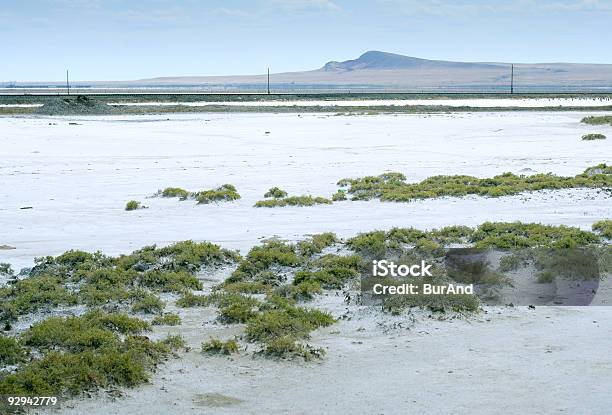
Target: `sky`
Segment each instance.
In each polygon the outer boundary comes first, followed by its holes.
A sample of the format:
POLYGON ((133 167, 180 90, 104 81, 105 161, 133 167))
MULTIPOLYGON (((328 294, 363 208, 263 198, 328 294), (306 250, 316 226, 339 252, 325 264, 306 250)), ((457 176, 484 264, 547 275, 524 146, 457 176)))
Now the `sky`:
POLYGON ((69 67, 72 80, 132 80, 163 76, 261 74, 270 66, 272 73, 317 69, 329 61, 353 59, 369 50, 378 50, 425 58, 462 61, 612 63, 612 0, 263 0, 1 0, 0 5, 0 38, 4 50, 0 62, 0 81, 60 81, 69 67))

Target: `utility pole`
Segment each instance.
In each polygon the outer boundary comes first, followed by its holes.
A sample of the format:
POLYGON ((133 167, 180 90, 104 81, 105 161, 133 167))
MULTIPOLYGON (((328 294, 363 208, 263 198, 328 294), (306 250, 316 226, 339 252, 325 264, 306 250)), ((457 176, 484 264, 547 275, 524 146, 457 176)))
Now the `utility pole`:
POLYGON ((267 74, 267 94, 270 95, 270 70, 268 67, 267 74))
POLYGON ((512 64, 511 67, 511 88, 510 93, 513 94, 514 92, 514 64, 512 64))
POLYGON ((70 71, 66 70, 66 83, 67 91, 67 95, 70 95, 70 91, 69 78, 69 72, 70 71))

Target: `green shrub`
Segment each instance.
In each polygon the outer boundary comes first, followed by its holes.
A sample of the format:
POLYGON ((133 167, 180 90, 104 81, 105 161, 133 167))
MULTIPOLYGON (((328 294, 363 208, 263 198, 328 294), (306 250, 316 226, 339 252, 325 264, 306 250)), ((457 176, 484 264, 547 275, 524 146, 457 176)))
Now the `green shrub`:
POLYGON ((208 341, 202 343, 201 347, 202 353, 213 354, 220 354, 229 355, 233 353, 238 353, 239 348, 236 340, 232 339, 228 340, 224 342, 218 339, 213 338, 208 341))
POLYGON ((253 280, 269 269, 272 265, 293 267, 296 266, 301 262, 301 258, 296 254, 296 247, 292 244, 287 244, 277 240, 270 240, 259 246, 253 247, 246 256, 239 264, 237 268, 226 281, 227 284, 246 281, 253 280))
POLYGON ((485 222, 476 229, 469 240, 479 248, 491 248, 510 249, 534 247, 539 246, 543 247, 570 248, 599 243, 600 239, 596 234, 578 229, 573 227, 532 224, 527 224, 519 222, 507 223, 497 223, 485 222))
POLYGON ((458 197, 472 194, 483 196, 496 197, 546 189, 591 188, 612 187, 612 177, 609 170, 605 170, 597 175, 584 173, 573 177, 563 177, 550 174, 537 174, 529 176, 518 176, 511 173, 506 173, 490 178, 479 178, 461 175, 453 176, 436 176, 430 177, 418 183, 408 183, 400 176, 385 174, 378 176, 371 176, 355 179, 343 179, 337 183, 343 187, 348 187, 347 192, 352 195, 352 200, 362 200, 379 199, 383 201, 408 202, 417 199, 423 199, 450 196, 458 197))
POLYGON ((609 220, 602 220, 595 223, 592 226, 593 231, 595 231, 599 233, 604 237, 608 239, 612 239, 612 220, 608 219, 609 220))
POLYGON ((166 197, 170 198, 174 197, 178 197, 181 199, 185 199, 189 197, 190 193, 186 190, 181 188, 173 187, 170 187, 166 188, 162 191, 160 193, 162 197, 166 197))
POLYGON ((20 363, 26 360, 27 352, 21 345, 17 339, 0 334, 0 366, 12 365, 20 363))
POLYGON ((312 206, 322 204, 330 204, 333 202, 331 200, 321 197, 315 197, 308 195, 304 195, 300 196, 293 196, 281 198, 262 200, 255 203, 254 207, 273 207, 296 206, 312 206))
POLYGON ((172 350, 184 349, 186 347, 186 343, 182 336, 178 335, 172 335, 168 334, 164 339, 162 339, 160 343, 166 346, 172 350))
POLYGON ((283 297, 290 298, 296 300, 309 300, 313 299, 315 295, 321 294, 322 292, 321 284, 319 282, 310 280, 304 280, 297 283, 290 284, 292 285, 287 284, 279 287, 274 291, 275 294, 283 297))
POLYGON ((580 121, 583 123, 591 125, 603 125, 608 124, 612 125, 612 115, 609 115, 605 116, 591 116, 585 117, 580 121))
POLYGON ((50 351, 41 357, 19 368, 15 373, 5 376, 0 382, 0 394, 15 396, 55 396, 78 395, 86 391, 93 391, 117 386, 132 387, 148 381, 150 372, 155 369, 155 365, 167 356, 170 348, 160 342, 152 342, 145 338, 129 336, 124 341, 119 340, 110 347, 105 347, 94 350, 87 350, 80 352, 66 352, 50 351))
POLYGON ((309 257, 322 252, 326 248, 339 241, 334 233, 329 233, 329 232, 311 236, 310 240, 297 242, 297 246, 298 250, 302 256, 309 257))
POLYGON ((195 276, 183 271, 176 272, 160 271, 155 270, 143 273, 140 278, 140 286, 148 288, 156 291, 165 292, 182 292, 186 289, 201 290, 203 285, 200 282, 195 276))
POLYGON ((132 312, 136 313, 141 312, 148 314, 156 314, 162 312, 165 306, 164 302, 158 297, 152 294, 142 290, 138 290, 133 292, 132 297, 134 301, 131 308, 132 312))
POLYGON ((20 315, 36 311, 45 307, 56 307, 62 305, 75 305, 77 302, 77 296, 64 287, 62 278, 43 275, 20 280, 10 287, 6 300, 8 304, 4 304, 5 308, 10 308, 20 315))
POLYGON ((606 136, 602 134, 596 133, 589 133, 591 134, 586 134, 582 136, 582 140, 585 141, 599 140, 603 140, 606 139, 606 136))
POLYGON ((210 305, 210 300, 209 296, 203 295, 196 295, 190 292, 185 292, 182 297, 177 300, 176 305, 181 308, 200 307, 205 307, 210 305))
POLYGON ((226 201, 232 201, 240 199, 241 197, 234 186, 230 184, 224 184, 218 188, 197 192, 193 194, 199 205, 200 204, 207 204, 215 202, 226 201))
POLYGON ((318 327, 330 325, 334 322, 333 318, 327 314, 316 310, 308 310, 300 308, 293 308, 289 310, 268 310, 259 314, 259 315, 248 322, 246 330, 247 340, 265 342, 272 339, 288 335, 298 338, 307 338, 310 332, 318 327))
POLYGON ((139 201, 133 200, 131 200, 127 202, 125 209, 126 211, 130 211, 139 209, 141 207, 141 203, 139 201))
POLYGON ((181 319, 179 315, 178 314, 170 313, 165 313, 157 316, 156 315, 152 321, 153 326, 154 325, 162 325, 173 326, 180 325, 181 323, 181 319))
POLYGON ((257 299, 236 293, 222 293, 211 295, 211 303, 216 304, 219 309, 219 316, 220 320, 226 323, 244 323, 256 315, 261 304, 257 299))
POLYGON ((347 200, 346 192, 343 190, 339 190, 334 194, 332 196, 332 201, 334 202, 339 201, 343 201, 347 200))
POLYGON ((272 187, 274 188, 270 188, 264 195, 264 198, 277 198, 275 199, 287 197, 286 196, 288 195, 287 192, 277 187, 272 187))
POLYGON ((224 284, 222 285, 222 289, 226 292, 232 293, 255 294, 262 294, 267 292, 270 288, 270 286, 260 281, 242 281, 238 282, 224 284))

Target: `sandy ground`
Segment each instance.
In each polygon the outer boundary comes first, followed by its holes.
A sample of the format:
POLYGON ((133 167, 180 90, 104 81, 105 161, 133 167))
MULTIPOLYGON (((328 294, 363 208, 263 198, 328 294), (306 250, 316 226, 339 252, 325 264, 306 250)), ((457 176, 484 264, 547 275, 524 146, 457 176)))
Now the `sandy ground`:
POLYGON ((318 106, 357 107, 380 106, 427 106, 474 107, 478 108, 487 107, 517 107, 526 108, 549 107, 586 107, 610 105, 612 101, 607 98, 527 98, 517 99, 513 98, 497 99, 414 99, 404 100, 400 99, 392 100, 335 100, 281 101, 209 102, 151 102, 109 103, 109 105, 126 106, 169 106, 180 105, 196 107, 213 105, 230 106, 261 107, 275 106, 282 107, 298 106, 305 107, 318 106))
MULTIPOLYGON (((413 203, 347 202, 308 208, 255 209, 251 206, 271 186, 281 186, 293 194, 332 195, 340 178, 400 170, 413 182, 437 174, 468 174, 484 177, 510 171, 517 173, 550 172, 572 176, 589 166, 610 161, 610 140, 581 142, 582 134, 598 131, 612 137, 612 126, 581 126, 580 118, 594 113, 506 113, 422 115, 334 116, 315 114, 208 114, 163 116, 63 117, 0 117, 0 230, 0 244, 17 248, 0 251, 0 262, 11 262, 15 268, 31 266, 34 256, 58 254, 72 247, 117 255, 153 243, 165 244, 183 239, 208 240, 245 251, 262 238, 277 235, 291 240, 322 231, 333 231, 342 236, 395 226, 436 227, 451 224, 475 225, 487 220, 518 220, 579 226, 588 230, 594 221, 612 217, 609 194, 595 190, 548 191, 495 199, 472 197, 418 201, 413 203), (234 183, 244 198, 232 204, 197 206, 192 202, 147 197, 162 187, 178 186, 193 190, 214 187, 224 183, 234 183), (141 199, 150 209, 126 213, 123 209, 128 199, 141 199)), ((199 344, 213 335, 226 339, 240 333, 241 326, 218 326, 213 309, 180 309, 183 326, 156 329, 154 336, 180 331, 193 350, 161 367, 149 384, 126 392, 126 397, 112 401, 106 395, 70 401, 58 412, 63 414, 304 413, 404 414, 409 413, 561 413, 609 414, 612 360, 610 353, 612 307, 489 308, 476 317, 438 321, 420 313, 397 317, 384 316, 373 307, 346 306, 341 297, 330 293, 315 303, 343 320, 314 334, 310 344, 327 348, 327 357, 316 363, 274 361, 252 356, 255 346, 230 359, 199 354, 199 344)))

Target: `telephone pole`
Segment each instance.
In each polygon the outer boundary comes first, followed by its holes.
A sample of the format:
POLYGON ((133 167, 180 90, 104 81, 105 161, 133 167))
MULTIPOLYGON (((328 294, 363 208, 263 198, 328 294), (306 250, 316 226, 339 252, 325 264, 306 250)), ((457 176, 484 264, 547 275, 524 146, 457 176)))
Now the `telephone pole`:
POLYGON ((513 94, 514 92, 514 66, 512 63, 511 68, 511 87, 510 94, 513 94))
POLYGON ((268 67, 267 72, 267 94, 270 95, 270 70, 268 67))
POLYGON ((69 78, 69 72, 70 71, 66 70, 66 83, 67 91, 67 95, 70 95, 70 91, 69 78))

